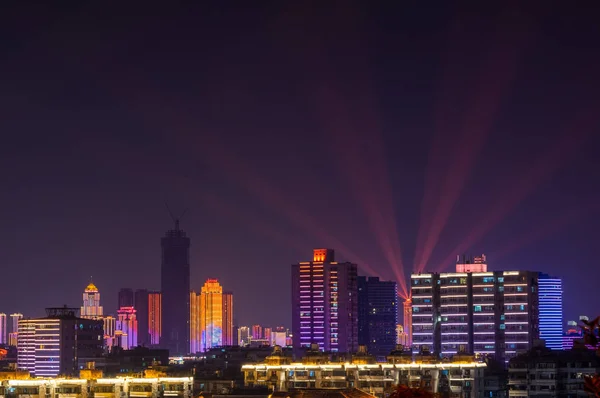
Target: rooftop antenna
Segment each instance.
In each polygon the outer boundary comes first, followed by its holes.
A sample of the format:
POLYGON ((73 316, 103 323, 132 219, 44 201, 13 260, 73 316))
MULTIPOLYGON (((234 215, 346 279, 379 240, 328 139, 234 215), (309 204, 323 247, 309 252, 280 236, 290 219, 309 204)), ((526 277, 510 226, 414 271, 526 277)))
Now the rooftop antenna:
POLYGON ((172 212, 167 202, 165 202, 165 205, 169 214, 175 225, 175 230, 179 230, 179 225, 180 221, 186 213, 188 209, 185 209, 181 214, 179 217, 175 217, 172 212))

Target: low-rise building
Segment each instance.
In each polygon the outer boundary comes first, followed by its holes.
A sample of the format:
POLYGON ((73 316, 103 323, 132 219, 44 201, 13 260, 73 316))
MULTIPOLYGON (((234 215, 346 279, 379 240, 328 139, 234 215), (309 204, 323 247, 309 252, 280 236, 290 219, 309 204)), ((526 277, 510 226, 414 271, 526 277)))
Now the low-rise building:
POLYGON ((600 373, 600 360, 593 351, 585 349, 575 349, 568 351, 553 351, 540 347, 511 359, 509 363, 509 397, 588 397, 583 388, 584 376, 600 373))
POLYGON ((458 394, 462 397, 482 397, 484 392, 484 372, 486 364, 474 361, 473 356, 462 355, 454 358, 441 360, 434 356, 426 355, 418 355, 413 358, 410 353, 406 353, 400 348, 390 354, 385 362, 377 362, 362 349, 348 361, 344 358, 332 359, 326 354, 318 352, 318 347, 308 352, 301 362, 292 362, 290 357, 283 356, 280 347, 275 347, 273 354, 261 363, 243 365, 244 381, 246 387, 267 386, 277 392, 293 391, 301 389, 328 389, 335 390, 356 388, 369 394, 382 397, 391 392, 395 385, 421 386, 432 392, 458 394))
POLYGON ((123 378, 74 379, 64 378, 35 378, 15 379, 3 378, 0 382, 0 397, 13 397, 44 398, 50 397, 61 398, 118 398, 122 397, 153 398, 171 397, 186 398, 192 398, 193 377, 167 377, 145 378, 121 377, 123 378))

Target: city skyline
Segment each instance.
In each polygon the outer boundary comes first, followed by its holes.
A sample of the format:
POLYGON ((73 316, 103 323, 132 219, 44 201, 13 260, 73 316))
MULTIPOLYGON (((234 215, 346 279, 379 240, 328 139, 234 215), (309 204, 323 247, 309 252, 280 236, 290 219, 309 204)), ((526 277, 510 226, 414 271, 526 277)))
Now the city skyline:
POLYGON ((192 240, 189 250, 189 286, 198 289, 207 278, 215 277, 236 295, 236 324, 291 324, 289 296, 290 265, 317 246, 335 249, 339 260, 357 264, 359 274, 397 282, 400 294, 406 294, 410 273, 420 270, 439 272, 451 270, 457 255, 486 252, 492 270, 532 269, 563 278, 565 319, 576 319, 581 312, 594 317, 600 310, 586 299, 600 276, 596 246, 600 238, 600 166, 596 148, 600 147, 598 109, 600 86, 595 72, 600 64, 596 14, 580 6, 547 4, 542 10, 529 2, 494 7, 445 3, 433 8, 420 3, 357 2, 343 8, 328 3, 317 13, 304 2, 278 2, 258 7, 235 7, 225 4, 194 4, 187 7, 146 5, 144 14, 128 3, 106 21, 94 3, 60 7, 48 2, 29 6, 19 3, 6 5, 0 14, 4 60, 2 67, 0 171, 3 187, 0 202, 0 248, 4 287, 0 292, 0 312, 41 316, 46 305, 79 305, 83 282, 91 275, 101 292, 104 312, 114 311, 119 289, 126 286, 161 291, 160 237, 172 226, 164 201, 176 215, 189 208, 180 225, 192 240))

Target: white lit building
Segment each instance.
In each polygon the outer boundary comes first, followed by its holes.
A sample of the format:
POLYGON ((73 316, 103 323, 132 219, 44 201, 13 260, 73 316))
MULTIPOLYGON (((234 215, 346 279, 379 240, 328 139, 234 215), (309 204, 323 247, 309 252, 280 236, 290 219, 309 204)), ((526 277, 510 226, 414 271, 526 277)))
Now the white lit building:
POLYGON ((85 289, 83 295, 83 305, 81 308, 80 314, 81 318, 94 319, 100 319, 103 315, 103 308, 100 304, 100 294, 98 288, 94 284, 90 282, 85 289))

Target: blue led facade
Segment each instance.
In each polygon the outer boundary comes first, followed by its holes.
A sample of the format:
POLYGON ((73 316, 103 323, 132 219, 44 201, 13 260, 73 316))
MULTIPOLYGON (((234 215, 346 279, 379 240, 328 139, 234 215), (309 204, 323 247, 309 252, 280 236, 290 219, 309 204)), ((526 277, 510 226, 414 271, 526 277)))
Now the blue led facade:
POLYGON ((540 273, 538 282, 539 286, 538 292, 539 298, 539 333, 540 339, 544 340, 547 348, 554 350, 562 350, 563 336, 563 302, 562 279, 540 273))

